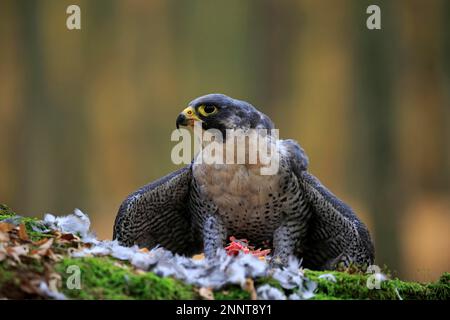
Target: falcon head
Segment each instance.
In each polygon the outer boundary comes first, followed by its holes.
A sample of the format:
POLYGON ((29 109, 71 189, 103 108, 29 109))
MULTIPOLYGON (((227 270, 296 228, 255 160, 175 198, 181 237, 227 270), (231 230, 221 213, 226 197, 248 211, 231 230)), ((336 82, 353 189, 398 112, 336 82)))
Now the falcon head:
POLYGON ((250 103, 232 98, 222 94, 208 94, 195 99, 189 103, 188 107, 179 114, 176 120, 176 126, 193 126, 195 121, 200 121, 204 130, 212 129, 216 129, 221 131, 225 138, 226 129, 265 129, 269 130, 275 128, 270 118, 255 108, 250 103))

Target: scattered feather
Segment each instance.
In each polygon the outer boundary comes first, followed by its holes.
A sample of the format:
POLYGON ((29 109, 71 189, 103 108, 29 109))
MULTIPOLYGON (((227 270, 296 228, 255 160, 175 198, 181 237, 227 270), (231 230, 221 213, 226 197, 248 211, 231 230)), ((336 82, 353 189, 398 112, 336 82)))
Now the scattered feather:
MULTIPOLYGON (((118 241, 98 240, 94 233, 90 232, 90 222, 88 216, 76 209, 72 215, 57 217, 47 213, 44 218, 44 228, 48 228, 54 237, 48 241, 39 242, 39 247, 32 252, 34 255, 49 257, 56 260, 51 248, 54 241, 72 245, 69 251, 71 256, 75 258, 90 256, 111 256, 119 260, 126 261, 142 272, 151 271, 162 277, 173 277, 191 285, 199 287, 205 299, 211 298, 208 290, 215 290, 230 284, 237 284, 250 293, 252 299, 263 299, 268 300, 277 299, 286 300, 286 296, 282 290, 268 285, 264 285, 255 290, 253 279, 270 276, 279 282, 282 288, 293 291, 288 299, 308 299, 314 296, 316 284, 305 277, 297 259, 291 258, 285 268, 272 270, 264 257, 270 252, 266 250, 256 250, 248 244, 246 240, 236 240, 232 236, 230 245, 223 249, 219 249, 214 259, 205 259, 203 254, 192 257, 179 256, 161 247, 152 248, 126 247, 120 245, 118 241)), ((57 299, 66 298, 61 295, 43 281, 40 285, 47 296, 57 299)), ((20 256, 26 254, 24 247, 15 249, 8 248, 7 255, 13 255, 15 260, 20 261, 20 256)), ((2 257, 2 250, 0 246, 0 260, 2 257)))
POLYGON ((83 238, 87 236, 89 231, 90 225, 90 221, 87 215, 80 210, 79 209, 75 209, 73 214, 61 217, 56 217, 51 214, 45 214, 43 222, 49 227, 60 231, 66 233, 79 234, 83 238))
POLYGON ((286 297, 284 293, 280 290, 267 284, 260 286, 257 290, 257 296, 259 300, 286 300, 286 297))
POLYGON ((64 294, 57 291, 50 290, 50 289, 47 284, 43 281, 41 282, 40 283, 39 288, 43 295, 47 296, 49 298, 57 300, 66 300, 67 298, 64 294))
POLYGON ((296 258, 292 257, 289 260, 287 267, 279 269, 275 269, 272 277, 279 282, 282 287, 286 289, 293 289, 302 286, 304 276, 299 267, 300 263, 296 258))
POLYGON ((396 294, 399 299, 399 300, 403 300, 403 299, 400 295, 397 287, 395 287, 394 290, 396 294))
POLYGON ((317 283, 308 279, 305 281, 304 285, 301 290, 298 291, 299 296, 303 299, 305 300, 310 299, 315 296, 315 292, 317 288, 317 283))
POLYGON ((336 278, 333 274, 329 273, 325 274, 323 274, 318 277, 320 279, 324 279, 328 281, 330 281, 336 283, 336 278))

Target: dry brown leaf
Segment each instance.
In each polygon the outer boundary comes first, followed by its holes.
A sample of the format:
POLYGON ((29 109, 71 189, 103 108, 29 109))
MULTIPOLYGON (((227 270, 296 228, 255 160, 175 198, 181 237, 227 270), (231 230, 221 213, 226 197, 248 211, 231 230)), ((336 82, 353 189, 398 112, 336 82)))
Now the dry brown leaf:
POLYGON ((35 242, 33 242, 33 245, 40 246, 45 243, 50 239, 48 238, 44 238, 35 242))
POLYGON ((257 300, 257 294, 255 288, 253 279, 249 278, 247 278, 243 287, 244 290, 250 293, 251 300, 257 300))
POLYGON ((77 242, 81 240, 78 236, 75 235, 70 233, 60 235, 57 239, 59 240, 63 240, 68 242, 72 242, 73 241, 77 242))
POLYGON ((0 244, 0 262, 6 259, 7 254, 6 249, 2 246, 4 245, 0 244))
POLYGON ((52 249, 48 249, 45 255, 46 256, 51 260, 54 261, 59 261, 60 257, 60 255, 56 255, 53 251, 52 249))
POLYGON ((11 224, 4 222, 0 222, 0 231, 3 232, 9 232, 15 228, 16 227, 12 224, 11 224))
POLYGON ((0 242, 8 242, 10 239, 9 234, 6 232, 0 231, 0 242))
POLYGON ((147 272, 140 269, 135 269, 134 272, 135 274, 142 275, 147 274, 147 272))
POLYGON ((67 251, 68 255, 71 256, 74 252, 81 251, 77 248, 70 247, 72 248, 68 248, 67 251))
POLYGON ((24 223, 21 223, 19 226, 19 238, 23 241, 29 241, 29 237, 27 233, 26 227, 24 223))
MULTIPOLYGON (((115 261, 114 264, 114 266, 116 266, 123 269, 127 269, 128 271, 129 267, 130 266, 128 266, 121 261, 115 261)), ((145 271, 144 274, 146 273, 145 271)))
POLYGON ((139 248, 139 252, 144 253, 148 253, 149 251, 149 249, 145 247, 140 249, 139 248))
POLYGON ((20 256, 28 255, 29 249, 28 245, 18 245, 18 246, 6 248, 7 254, 13 258, 13 259, 19 263, 21 263, 20 256))
POLYGON ((72 248, 76 251, 78 251, 84 249, 89 249, 93 247, 93 244, 91 243, 86 243, 79 241, 81 242, 77 243, 77 247, 75 248, 76 247, 72 248))
POLYGON ((54 237, 49 239, 45 239, 47 240, 41 244, 38 248, 31 251, 31 257, 38 260, 42 258, 43 257, 48 257, 52 260, 54 261, 58 261, 60 259, 53 252, 51 249, 52 245, 54 241, 54 237))
POLYGON ((41 295, 39 288, 40 278, 41 277, 37 277, 32 279, 22 278, 20 286, 21 290, 29 294, 34 294, 41 295))
POLYGON ((56 262, 61 261, 64 259, 64 255, 60 254, 56 254, 52 251, 54 250, 50 250, 51 252, 51 256, 50 258, 54 261, 56 262))
POLYGON ((199 294, 202 299, 207 300, 214 300, 214 296, 213 292, 211 288, 201 287, 199 290, 199 294))
POLYGON ((50 290, 54 292, 58 292, 58 288, 61 286, 61 275, 59 275, 59 274, 54 272, 49 275, 48 286, 50 290))
POLYGON ((202 252, 202 254, 197 254, 192 257, 193 260, 202 260, 206 257, 205 256, 202 252))
POLYGON ((40 245, 38 249, 34 250, 33 249, 33 253, 44 256, 48 254, 48 252, 52 245, 55 239, 51 238, 50 239, 41 245, 40 245))
POLYGON ((60 238, 62 235, 62 233, 61 232, 57 230, 53 230, 52 233, 56 238, 60 238))

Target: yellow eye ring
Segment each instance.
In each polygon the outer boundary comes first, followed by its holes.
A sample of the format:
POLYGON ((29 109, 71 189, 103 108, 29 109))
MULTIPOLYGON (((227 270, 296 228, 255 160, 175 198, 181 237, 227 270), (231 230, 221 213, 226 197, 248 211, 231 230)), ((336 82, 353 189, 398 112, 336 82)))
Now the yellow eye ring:
POLYGON ((214 114, 218 112, 218 108, 216 106, 212 105, 201 105, 198 109, 199 113, 202 115, 206 117, 214 114))

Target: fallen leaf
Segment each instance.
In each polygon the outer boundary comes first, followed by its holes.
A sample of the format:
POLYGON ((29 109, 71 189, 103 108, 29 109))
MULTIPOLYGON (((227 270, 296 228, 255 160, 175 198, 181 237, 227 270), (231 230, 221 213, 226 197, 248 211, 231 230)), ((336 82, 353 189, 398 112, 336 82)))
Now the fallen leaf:
POLYGON ((73 248, 68 248, 67 251, 68 255, 70 256, 74 253, 81 250, 77 249, 79 248, 75 248, 71 247, 73 248))
POLYGON ((7 254, 6 250, 3 246, 3 244, 0 244, 0 262, 6 259, 7 254))
POLYGON ((249 278, 247 278, 243 287, 244 290, 250 293, 251 300, 257 300, 257 294, 255 288, 253 279, 249 278))
POLYGON ((53 230, 52 233, 56 238, 60 238, 62 235, 62 233, 61 232, 57 230, 53 230))
POLYGON ((202 287, 199 289, 199 293, 200 297, 204 299, 205 300, 214 300, 214 296, 213 292, 211 288, 202 287))
POLYGON ((148 273, 147 272, 143 270, 139 269, 137 269, 133 271, 135 272, 135 273, 139 275, 143 275, 148 273))
POLYGON ((22 256, 27 255, 29 251, 29 247, 26 245, 18 245, 18 246, 6 248, 7 254, 13 258, 13 259, 19 263, 21 263, 20 256, 22 256))
POLYGON ((28 236, 25 224, 21 223, 19 226, 19 238, 23 241, 29 241, 29 236, 28 236))
POLYGON ((48 286, 50 290, 54 292, 58 292, 58 287, 62 286, 61 285, 61 279, 62 279, 60 274, 54 272, 49 275, 48 286))
POLYGON ((22 279, 21 280, 20 286, 21 290, 29 294, 41 295, 41 294, 38 288, 39 287, 40 279, 39 277, 29 279, 29 275, 28 275, 22 279))
POLYGON ((33 254, 37 254, 42 256, 46 256, 54 241, 54 240, 52 237, 51 239, 47 239, 49 240, 45 242, 32 252, 33 254))
POLYGON ((76 241, 80 241, 80 238, 77 236, 73 234, 69 233, 64 233, 66 234, 62 234, 56 239, 61 240, 59 239, 64 240, 69 242, 76 241))
POLYGON ((44 238, 35 242, 33 242, 33 245, 40 246, 45 243, 49 240, 48 238, 44 238))
POLYGON ((64 255, 60 254, 56 254, 52 252, 54 251, 51 251, 51 259, 56 262, 60 261, 64 259, 64 255))
POLYGON ((15 228, 16 227, 12 224, 11 224, 4 222, 0 222, 0 231, 3 232, 9 232, 15 228))
POLYGON ((58 300, 65 300, 67 299, 65 295, 57 290, 55 291, 49 288, 49 286, 43 281, 41 281, 39 286, 40 294, 46 298, 50 298, 58 300))
POLYGON ((1 231, 0 232, 0 242, 8 242, 10 239, 9 234, 5 232, 1 231))
POLYGON ((202 260, 206 257, 205 256, 202 252, 202 254, 197 254, 192 257, 193 260, 202 260))

